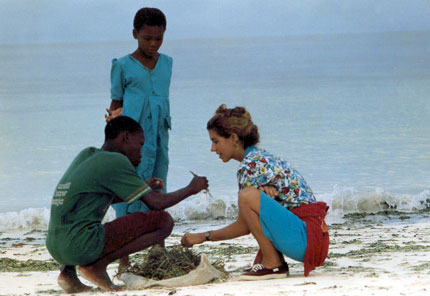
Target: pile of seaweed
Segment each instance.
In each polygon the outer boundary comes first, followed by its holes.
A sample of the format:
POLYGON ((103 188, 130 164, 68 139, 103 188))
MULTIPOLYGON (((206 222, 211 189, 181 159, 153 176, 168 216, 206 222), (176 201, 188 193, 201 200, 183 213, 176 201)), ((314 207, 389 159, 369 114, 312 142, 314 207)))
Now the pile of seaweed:
POLYGON ((156 280, 162 280, 185 275, 196 268, 200 262, 200 256, 193 253, 191 249, 184 248, 180 246, 175 246, 164 248, 154 245, 143 258, 142 262, 137 262, 131 265, 126 271, 137 275, 156 280))

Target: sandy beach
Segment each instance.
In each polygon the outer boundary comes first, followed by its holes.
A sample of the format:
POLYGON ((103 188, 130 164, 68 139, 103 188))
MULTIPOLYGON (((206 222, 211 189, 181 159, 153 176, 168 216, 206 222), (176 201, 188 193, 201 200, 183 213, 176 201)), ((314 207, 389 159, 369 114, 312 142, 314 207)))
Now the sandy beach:
MULTIPOLYGON (((256 281, 239 281, 238 276, 243 268, 249 266, 257 249, 256 243, 251 236, 224 242, 211 242, 194 248, 196 252, 207 254, 211 262, 222 258, 229 276, 227 280, 196 286, 169 288, 158 287, 142 290, 132 290, 110 293, 95 289, 88 293, 81 293, 80 295, 220 295, 379 295, 430 295, 430 212, 416 214, 394 213, 387 215, 383 213, 366 215, 357 214, 346 217, 343 224, 332 224, 330 228, 331 244, 328 258, 323 266, 316 269, 307 277, 303 277, 303 265, 286 258, 290 266, 290 277, 283 279, 256 281)), ((10 233, 8 239, 2 234, 0 252, 0 295, 61 295, 62 292, 56 282, 58 270, 51 270, 54 263, 43 244, 36 242, 24 242, 32 235, 16 234, 15 239, 10 233), (35 267, 19 267, 20 263, 27 262, 26 266, 30 265, 32 259, 35 267), (12 242, 20 239, 23 243, 12 242), (43 263, 50 263, 44 267, 43 263)), ((173 233, 167 241, 167 245, 175 245, 179 243, 181 234, 185 231, 200 231, 229 223, 226 221, 212 221, 211 224, 181 224, 175 227, 173 233)), ((112 277, 116 274, 117 264, 110 264, 108 272, 112 277)), ((115 283, 123 284, 120 280, 114 279, 115 283)))

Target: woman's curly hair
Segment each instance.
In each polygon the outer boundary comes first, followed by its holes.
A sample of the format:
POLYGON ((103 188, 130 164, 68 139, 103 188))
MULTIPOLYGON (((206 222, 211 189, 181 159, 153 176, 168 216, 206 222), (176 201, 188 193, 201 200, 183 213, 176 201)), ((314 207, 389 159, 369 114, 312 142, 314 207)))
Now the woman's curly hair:
POLYGON ((208 121, 207 125, 207 129, 216 131, 218 135, 228 139, 232 134, 236 134, 242 144, 244 149, 250 146, 256 145, 259 141, 259 135, 258 128, 252 121, 250 113, 243 107, 227 108, 225 104, 221 104, 217 109, 214 116, 208 121))

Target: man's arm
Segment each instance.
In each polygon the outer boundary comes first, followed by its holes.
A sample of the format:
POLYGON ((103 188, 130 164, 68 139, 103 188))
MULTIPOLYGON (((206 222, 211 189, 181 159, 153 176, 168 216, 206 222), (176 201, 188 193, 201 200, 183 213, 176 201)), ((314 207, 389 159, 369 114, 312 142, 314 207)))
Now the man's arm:
POLYGON ((141 200, 152 210, 163 210, 170 207, 175 205, 186 198, 208 188, 208 182, 206 177, 195 176, 191 181, 189 185, 183 188, 173 192, 164 194, 160 192, 153 191, 144 196, 141 200))

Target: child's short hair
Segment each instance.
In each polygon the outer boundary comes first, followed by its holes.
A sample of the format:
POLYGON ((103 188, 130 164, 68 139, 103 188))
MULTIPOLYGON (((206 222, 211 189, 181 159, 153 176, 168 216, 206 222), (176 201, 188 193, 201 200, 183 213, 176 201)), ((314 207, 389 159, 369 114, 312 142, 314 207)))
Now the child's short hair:
POLYGON ((138 123, 133 119, 129 117, 125 116, 119 116, 109 121, 105 127, 105 140, 111 140, 117 138, 119 134, 123 131, 127 131, 131 133, 142 132, 142 129, 139 123, 138 123))
POLYGON ((154 8, 145 7, 138 10, 135 16, 133 24, 135 30, 139 31, 143 26, 143 25, 154 26, 160 26, 164 28, 165 31, 166 27, 166 18, 164 14, 160 9, 154 8))

